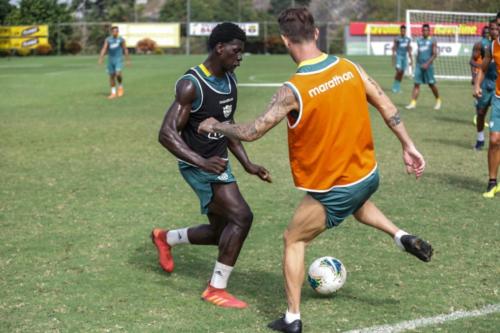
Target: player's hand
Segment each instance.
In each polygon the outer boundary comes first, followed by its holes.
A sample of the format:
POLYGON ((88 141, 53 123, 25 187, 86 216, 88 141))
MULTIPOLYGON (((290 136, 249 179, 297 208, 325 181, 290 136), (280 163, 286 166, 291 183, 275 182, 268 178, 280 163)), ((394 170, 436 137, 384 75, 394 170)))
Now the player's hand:
POLYGON ((251 163, 245 167, 245 169, 249 174, 256 175, 262 180, 267 182, 272 183, 272 179, 269 171, 263 167, 252 163, 251 163))
POLYGON ((403 147, 403 158, 406 168, 407 174, 415 174, 417 179, 422 176, 426 164, 424 159, 421 153, 413 146, 403 147))
POLYGON ((480 86, 478 87, 474 86, 473 91, 473 96, 477 98, 481 98, 482 96, 482 90, 480 86))
POLYGON ((428 69, 429 65, 428 63, 425 63, 421 65, 421 69, 426 70, 428 69))
POLYGON ((213 128, 214 125, 219 123, 216 119, 211 117, 212 118, 208 118, 201 122, 198 128, 198 133, 204 134, 208 134, 216 131, 213 128))
POLYGON ((101 65, 103 64, 103 58, 100 57, 98 61, 98 64, 101 65))
POLYGON ((204 160, 204 163, 199 167, 205 171, 212 173, 219 174, 223 173, 226 169, 226 168, 228 161, 218 156, 214 156, 204 160))

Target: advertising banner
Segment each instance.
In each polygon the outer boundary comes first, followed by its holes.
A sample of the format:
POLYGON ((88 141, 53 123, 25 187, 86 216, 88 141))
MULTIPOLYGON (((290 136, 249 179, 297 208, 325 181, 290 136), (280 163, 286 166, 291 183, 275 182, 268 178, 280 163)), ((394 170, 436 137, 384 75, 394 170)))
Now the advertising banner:
POLYGON ((148 38, 156 42, 159 47, 169 47, 176 48, 180 46, 180 23, 151 23, 116 23, 112 25, 119 27, 119 35, 125 39, 126 43, 126 47, 135 48, 138 42, 144 38, 148 38))
MULTIPOLYGON (((371 36, 395 35, 399 35, 399 26, 406 23, 404 22, 351 22, 349 26, 351 36, 366 36, 369 28, 371 36)), ((460 35, 477 36, 481 36, 482 28, 488 23, 480 22, 475 23, 456 23, 436 24, 430 23, 431 35, 440 36, 447 36, 459 34, 460 35)), ((412 23, 411 32, 412 36, 421 35, 421 25, 424 23, 412 23)))
MULTIPOLYGON (((221 22, 194 22, 189 24, 189 36, 209 36, 215 26, 221 22)), ((235 22, 246 34, 247 36, 252 37, 259 36, 259 22, 235 22)))

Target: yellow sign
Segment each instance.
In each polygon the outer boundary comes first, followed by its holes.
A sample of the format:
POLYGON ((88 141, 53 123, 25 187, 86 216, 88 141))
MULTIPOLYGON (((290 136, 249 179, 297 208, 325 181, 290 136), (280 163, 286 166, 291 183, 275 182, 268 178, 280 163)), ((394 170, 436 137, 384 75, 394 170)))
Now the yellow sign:
POLYGON ((118 26, 120 35, 125 39, 127 47, 135 47, 139 41, 145 38, 149 38, 156 42, 157 46, 162 47, 169 47, 176 48, 180 46, 180 23, 174 23, 151 24, 147 23, 117 23, 113 26, 118 26))
POLYGON ((10 49, 10 39, 8 38, 0 38, 0 49, 10 49))
POLYGON ((0 49, 19 49, 23 48, 30 49, 35 48, 40 45, 49 44, 48 39, 48 25, 33 25, 31 26, 0 26, 0 49))
POLYGON ((0 37, 10 37, 11 35, 11 27, 0 26, 0 37))
POLYGON ((28 49, 34 49, 40 45, 44 45, 49 44, 47 37, 36 37, 32 38, 16 38, 4 39, 0 39, 0 49, 19 49, 23 48, 28 49))
POLYGON ((34 25, 32 26, 16 26, 10 27, 10 37, 21 37, 19 38, 28 37, 47 37, 48 35, 48 26, 46 25, 34 25))

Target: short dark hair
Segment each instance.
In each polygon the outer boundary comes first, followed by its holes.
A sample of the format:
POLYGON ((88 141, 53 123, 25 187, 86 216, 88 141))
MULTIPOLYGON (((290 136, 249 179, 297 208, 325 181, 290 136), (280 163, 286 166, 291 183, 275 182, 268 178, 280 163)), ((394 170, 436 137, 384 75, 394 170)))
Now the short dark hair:
POLYGON ((500 18, 500 12, 498 12, 496 16, 497 20, 498 19, 500 18))
POLYGON ((291 42, 296 43, 301 43, 305 41, 309 41, 314 40, 316 27, 312 14, 305 8, 289 8, 280 13, 278 20, 280 29, 280 33, 284 36, 290 39, 291 42))
POLYGON ((406 29, 406 25, 402 24, 400 27, 400 29, 406 29))
POLYGON ((430 25, 427 23, 426 23, 422 25, 422 28, 429 28, 430 30, 430 25))
POLYGON ((246 43, 246 35, 244 31, 237 25, 233 23, 227 22, 223 22, 225 23, 218 24, 212 31, 209 37, 208 42, 208 46, 210 50, 214 49, 218 43, 227 43, 232 41, 236 39, 246 43))
POLYGON ((113 26, 112 25, 111 30, 117 29, 118 30, 119 29, 118 26, 113 26))

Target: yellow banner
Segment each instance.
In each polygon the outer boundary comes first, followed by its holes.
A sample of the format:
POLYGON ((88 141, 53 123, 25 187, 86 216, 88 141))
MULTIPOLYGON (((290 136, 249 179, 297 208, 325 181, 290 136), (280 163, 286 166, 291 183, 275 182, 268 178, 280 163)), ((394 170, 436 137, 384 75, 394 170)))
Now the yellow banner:
POLYGON ((1 26, 0 27, 0 37, 10 37, 11 35, 11 27, 1 26))
POLYGON ((10 46, 10 39, 6 38, 0 38, 0 49, 8 49, 12 48, 10 46))
POLYGON ((47 37, 49 34, 47 25, 34 25, 30 26, 16 26, 10 27, 10 37, 18 37, 22 38, 27 37, 47 37))
POLYGON ((49 44, 48 39, 47 37, 36 37, 32 38, 17 38, 3 39, 3 41, 8 41, 8 44, 0 42, 0 47, 2 48, 15 49, 19 49, 23 48, 28 49, 33 49, 41 45, 49 44), (8 45, 7 47, 5 46, 8 45))

